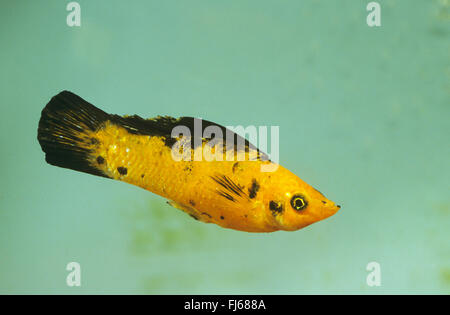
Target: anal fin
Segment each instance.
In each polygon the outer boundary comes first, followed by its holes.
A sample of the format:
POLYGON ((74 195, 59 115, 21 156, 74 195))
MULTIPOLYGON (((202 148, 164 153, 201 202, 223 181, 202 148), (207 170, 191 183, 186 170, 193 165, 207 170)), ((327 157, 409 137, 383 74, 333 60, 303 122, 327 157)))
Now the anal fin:
POLYGON ((175 208, 180 210, 186 213, 190 216, 196 220, 203 221, 201 222, 209 223, 211 222, 210 217, 209 215, 204 215, 195 209, 191 207, 176 202, 168 199, 167 203, 175 208))

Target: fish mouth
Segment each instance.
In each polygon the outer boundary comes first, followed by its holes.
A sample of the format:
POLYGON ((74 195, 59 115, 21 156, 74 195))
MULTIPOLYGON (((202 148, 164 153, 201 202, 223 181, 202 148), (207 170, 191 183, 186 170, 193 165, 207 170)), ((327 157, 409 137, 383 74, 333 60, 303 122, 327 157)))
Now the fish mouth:
POLYGON ((329 208, 332 213, 333 214, 337 213, 341 208, 341 205, 340 205, 333 203, 330 208, 329 208))
POLYGON ((333 215, 341 209, 341 205, 336 204, 335 202, 331 201, 325 202, 327 201, 322 200, 321 202, 323 203, 324 209, 326 209, 326 212, 329 213, 329 216, 333 215))

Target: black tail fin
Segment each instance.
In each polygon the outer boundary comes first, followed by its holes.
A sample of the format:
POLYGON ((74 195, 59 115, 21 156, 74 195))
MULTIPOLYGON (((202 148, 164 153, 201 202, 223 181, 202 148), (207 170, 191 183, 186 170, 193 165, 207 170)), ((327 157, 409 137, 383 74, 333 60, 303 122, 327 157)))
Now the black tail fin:
POLYGON ((107 177, 103 172, 92 166, 89 160, 90 147, 95 144, 95 139, 89 138, 89 133, 98 130, 111 116, 84 100, 80 97, 68 91, 64 91, 53 97, 42 111, 38 129, 38 140, 42 149, 46 154, 46 161, 50 164, 61 167, 88 173, 95 175, 107 177))

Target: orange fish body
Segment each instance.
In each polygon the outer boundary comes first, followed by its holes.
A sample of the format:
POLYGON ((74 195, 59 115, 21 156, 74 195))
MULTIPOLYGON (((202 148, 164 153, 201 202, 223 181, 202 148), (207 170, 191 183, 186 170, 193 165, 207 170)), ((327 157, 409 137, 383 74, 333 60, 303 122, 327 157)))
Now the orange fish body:
MULTIPOLYGON (((159 117, 152 119, 143 119, 137 116, 127 116, 109 115, 72 93, 65 91, 52 98, 42 112, 38 130, 38 139, 49 163, 54 165, 122 181, 141 187, 168 199, 170 204, 196 219, 206 223, 214 223, 225 228, 251 232, 271 232, 279 230, 294 231, 326 218, 337 212, 340 207, 288 170, 262 157, 263 153, 246 141, 243 153, 245 160, 237 159, 238 149, 222 146, 223 152, 215 153, 216 147, 210 148, 204 138, 200 139, 199 145, 191 147, 187 160, 174 158, 173 144, 181 138, 172 138, 171 132, 175 126, 193 125, 194 119, 187 117, 176 119, 169 117, 159 117), (193 157, 206 153, 223 158, 197 160, 193 157), (273 167, 273 171, 260 171, 264 167, 273 167)), ((207 126, 216 126, 227 132, 225 127, 205 121, 207 126)), ((235 139, 240 137, 234 134, 235 139)))

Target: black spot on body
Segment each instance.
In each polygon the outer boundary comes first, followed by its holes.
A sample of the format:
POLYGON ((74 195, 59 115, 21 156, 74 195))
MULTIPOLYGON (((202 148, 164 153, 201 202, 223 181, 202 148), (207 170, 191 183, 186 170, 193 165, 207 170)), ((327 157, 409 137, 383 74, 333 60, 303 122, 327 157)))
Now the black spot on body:
POLYGON ((233 165, 232 170, 232 171, 234 174, 236 170, 239 165, 239 162, 235 162, 233 165))
POLYGON ((220 216, 220 219, 224 220, 224 216, 220 216))
POLYGON ((274 216, 279 214, 282 213, 283 209, 283 206, 281 202, 277 202, 272 200, 269 204, 269 207, 272 212, 272 213, 274 216))
POLYGON ((125 167, 118 167, 117 170, 118 171, 120 175, 126 175, 127 173, 127 168, 125 167))
POLYGON ((187 172, 191 172, 192 170, 192 166, 193 168, 192 164, 187 164, 189 165, 185 166, 183 170, 187 172))
POLYGON ((193 206, 197 205, 196 204, 193 200, 189 200, 189 203, 193 206))
POLYGON ((141 178, 144 178, 145 174, 141 174, 141 178))
POLYGON ((106 161, 105 160, 102 156, 98 156, 97 159, 96 158, 98 164, 102 164, 106 161))
POLYGON ((252 181, 252 185, 251 186, 248 190, 249 194, 249 196, 251 199, 255 198, 260 187, 259 183, 255 180, 257 179, 253 179, 252 181))
POLYGON ((92 145, 98 145, 100 143, 98 139, 93 137, 90 139, 92 145))
POLYGON ((202 214, 208 216, 210 218, 211 218, 213 217, 209 214, 205 212, 202 212, 202 214))

